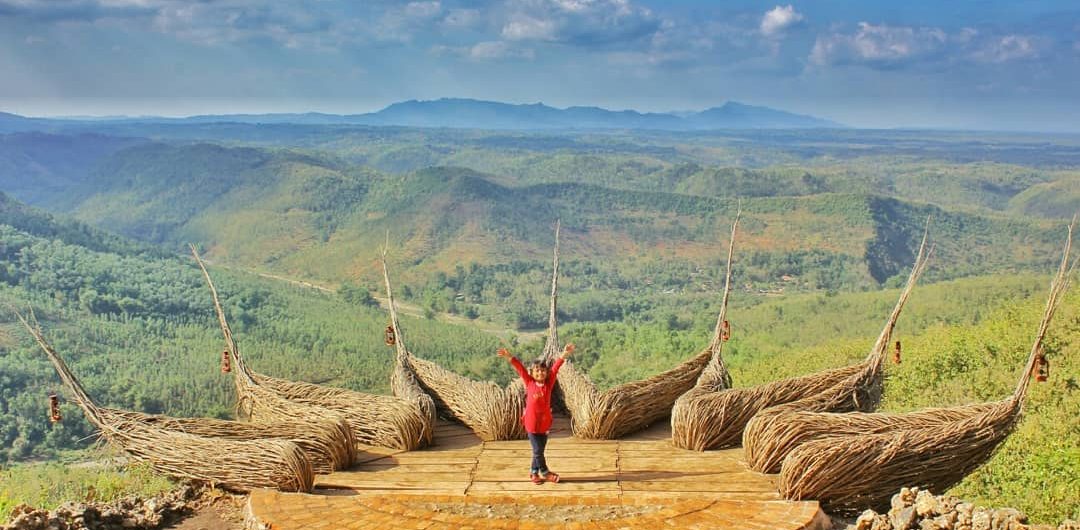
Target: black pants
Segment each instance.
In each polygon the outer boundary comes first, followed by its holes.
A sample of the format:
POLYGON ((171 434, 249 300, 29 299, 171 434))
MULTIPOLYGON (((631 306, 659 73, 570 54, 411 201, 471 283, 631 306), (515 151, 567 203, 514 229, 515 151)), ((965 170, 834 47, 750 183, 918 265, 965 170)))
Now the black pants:
POLYGON ((549 472, 544 454, 545 449, 548 439, 548 434, 544 434, 528 433, 528 437, 532 448, 532 456, 531 473, 545 475, 549 472))

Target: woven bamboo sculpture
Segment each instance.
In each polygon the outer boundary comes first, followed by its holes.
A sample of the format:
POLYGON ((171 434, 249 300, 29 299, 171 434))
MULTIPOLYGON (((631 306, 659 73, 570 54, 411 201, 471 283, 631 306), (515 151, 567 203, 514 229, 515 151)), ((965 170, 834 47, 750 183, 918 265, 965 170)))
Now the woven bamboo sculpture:
MULTIPOLYGON (((731 285, 732 258, 739 215, 732 224, 727 258, 725 287, 720 312, 712 339, 705 349, 672 369, 643 380, 628 382, 601 392, 591 380, 570 361, 563 365, 558 378, 559 394, 572 419, 572 427, 575 436, 588 439, 614 439, 643 429, 657 421, 674 414, 672 407, 676 400, 702 380, 710 381, 711 388, 728 388, 731 384, 731 379, 721 355, 727 328, 726 314, 731 285)), ((559 256, 558 231, 556 238, 549 322, 549 334, 543 356, 552 360, 561 352, 556 329, 556 310, 559 256)))
POLYGON ((309 445, 307 454, 296 441, 306 442, 310 437, 303 431, 307 426, 266 429, 244 423, 193 418, 170 418, 101 407, 91 398, 60 356, 46 339, 33 317, 27 318, 17 312, 17 316, 47 356, 77 404, 107 442, 120 448, 137 461, 149 463, 157 472, 176 478, 196 480, 239 492, 260 488, 271 488, 289 492, 308 492, 312 490, 314 479, 313 469, 307 455, 319 451, 318 445, 309 445))
POLYGON ((1021 419, 1029 384, 1045 360, 1042 345, 1052 318, 1070 283, 1075 262, 1069 266, 1073 230, 1070 226, 1064 254, 1052 285, 1047 303, 1026 363, 1013 394, 1001 401, 927 410, 904 414, 790 412, 779 417, 774 421, 785 426, 784 432, 794 432, 787 439, 796 445, 782 462, 779 486, 781 494, 790 499, 817 499, 830 509, 847 511, 886 507, 892 494, 901 487, 916 486, 939 493, 958 482, 989 459, 1021 419))
POLYGON ((353 431, 341 413, 317 406, 288 400, 269 388, 258 384, 256 376, 248 367, 238 349, 223 309, 216 289, 203 263, 192 245, 191 250, 204 274, 212 296, 214 306, 227 349, 235 366, 231 370, 238 399, 237 412, 254 423, 267 424, 287 423, 308 424, 310 431, 309 438, 324 445, 331 456, 331 460, 313 459, 312 464, 318 473, 350 468, 357 456, 357 441, 353 431))
MULTIPOLYGON (((432 442, 432 419, 416 402, 393 396, 378 395, 345 389, 275 378, 246 369, 249 376, 259 385, 290 401, 321 408, 340 414, 349 426, 357 442, 370 445, 405 450, 421 448, 432 442)), ((193 246, 192 253, 200 267, 215 298, 215 308, 218 312, 223 331, 227 336, 226 342, 231 342, 231 332, 227 332, 227 324, 217 298, 217 293, 206 267, 193 246)), ((234 348, 230 348, 230 354, 238 355, 234 348)))
MULTIPOLYGON (((740 404, 759 411, 749 419, 742 434, 742 441, 750 467, 756 471, 767 473, 778 473, 782 460, 793 447, 785 441, 783 424, 773 421, 785 412, 800 411, 832 412, 872 411, 879 405, 883 384, 883 367, 896 323, 918 279, 924 271, 933 249, 927 249, 929 220, 916 259, 903 290, 876 342, 863 362, 853 366, 768 384, 741 392, 740 404), (752 401, 756 396, 761 402, 752 401)), ((745 421, 746 415, 739 413, 737 421, 745 421)))
POLYGON ((435 363, 417 357, 408 351, 398 319, 384 249, 382 259, 382 264, 397 358, 398 369, 392 382, 395 394, 400 397, 424 395, 434 400, 432 410, 438 409, 446 416, 461 422, 472 430, 484 441, 521 439, 526 435, 520 419, 524 408, 524 387, 519 379, 504 388, 490 381, 475 381, 446 369, 435 363))

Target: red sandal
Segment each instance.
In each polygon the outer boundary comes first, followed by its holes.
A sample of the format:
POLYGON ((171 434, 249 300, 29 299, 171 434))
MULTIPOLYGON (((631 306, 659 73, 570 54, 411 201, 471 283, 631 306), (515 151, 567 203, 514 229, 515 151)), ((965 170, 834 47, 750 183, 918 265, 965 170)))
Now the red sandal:
POLYGON ((547 481, 554 483, 558 483, 560 482, 560 478, 559 474, 552 472, 548 472, 547 476, 546 477, 547 481))
POLYGON ((534 484, 539 485, 543 484, 545 479, 540 476, 540 475, 535 473, 531 473, 530 475, 530 479, 534 484))

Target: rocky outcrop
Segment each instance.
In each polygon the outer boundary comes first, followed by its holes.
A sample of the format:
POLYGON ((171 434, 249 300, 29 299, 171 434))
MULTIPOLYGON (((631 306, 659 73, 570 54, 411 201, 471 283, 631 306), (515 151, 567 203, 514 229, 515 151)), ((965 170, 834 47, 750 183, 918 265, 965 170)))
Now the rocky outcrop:
MULTIPOLYGON (((904 488, 891 498, 891 509, 885 515, 869 510, 864 512, 845 530, 1003 530, 1054 529, 1052 526, 1032 526, 1028 524, 1026 515, 1013 508, 982 508, 950 496, 936 496, 928 491, 914 488, 904 488)), ((1064 521, 1057 530, 1080 530, 1080 525, 1073 521, 1064 521)))
POLYGON ((178 489, 152 498, 127 497, 108 503, 66 503, 52 511, 36 509, 26 505, 16 506, 8 523, 0 526, 0 530, 111 530, 154 529, 195 512, 200 490, 186 485, 178 489))

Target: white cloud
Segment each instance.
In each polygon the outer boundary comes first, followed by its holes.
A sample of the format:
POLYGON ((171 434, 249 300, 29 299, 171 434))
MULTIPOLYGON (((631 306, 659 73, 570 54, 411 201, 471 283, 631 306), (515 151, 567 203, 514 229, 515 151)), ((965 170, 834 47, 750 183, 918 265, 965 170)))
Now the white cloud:
POLYGON ((771 10, 765 13, 760 23, 760 30, 763 35, 767 37, 772 37, 779 36, 785 31, 803 21, 804 17, 803 15, 795 11, 794 6, 790 4, 785 6, 776 6, 771 10))
POLYGON ((443 25, 450 28, 470 28, 479 24, 482 20, 480 10, 476 9, 450 9, 442 21, 443 25))
POLYGON ((1001 63, 1016 60, 1028 59, 1037 57, 1039 53, 1039 46, 1034 38, 1027 36, 1009 34, 995 39, 985 44, 980 49, 973 53, 973 58, 983 62, 1001 63))
POLYGON ((431 54, 438 57, 447 56, 457 56, 473 61, 489 61, 509 59, 535 59, 535 49, 519 47, 514 43, 503 41, 483 41, 469 46, 458 46, 436 45, 428 49, 431 54))
POLYGON ((969 27, 964 27, 955 35, 952 37, 958 42, 964 44, 972 42, 978 37, 980 33, 977 29, 969 27))
POLYGON ((398 6, 392 4, 385 8, 375 21, 369 22, 358 17, 352 21, 355 33, 359 37, 372 36, 376 41, 403 44, 412 43, 416 37, 431 32, 433 25, 439 23, 439 16, 442 12, 442 4, 438 1, 414 1, 398 6))
POLYGON ((107 7, 152 7, 161 2, 153 0, 99 0, 100 4, 107 7))
POLYGON ((518 15, 507 22, 503 27, 501 33, 502 37, 511 40, 555 40, 556 34, 556 21, 548 19, 540 19, 524 15, 518 15))
POLYGON ((174 2, 165 0, 155 13, 147 26, 155 31, 203 45, 215 45, 254 39, 268 39, 286 48, 296 48, 327 50, 333 49, 341 35, 335 33, 335 23, 329 15, 315 9, 296 8, 290 4, 255 5, 242 2, 200 2, 196 3, 174 2))
POLYGON ((510 40, 529 40, 553 42, 589 47, 601 47, 620 46, 643 42, 658 31, 662 23, 648 8, 636 5, 629 0, 507 0, 505 5, 507 14, 501 28, 501 37, 510 40))
POLYGON ((535 56, 533 50, 528 48, 520 49, 512 47, 509 43, 502 41, 485 41, 474 45, 469 49, 468 58, 475 60, 488 60, 512 58, 522 58, 531 59, 535 56))
POLYGON ((915 63, 944 65, 964 62, 971 63, 1001 63, 1038 58, 1048 45, 1044 40, 1034 36, 1013 34, 994 34, 967 27, 951 34, 940 28, 878 25, 862 22, 854 33, 835 32, 818 36, 809 57, 809 63, 819 66, 842 64, 860 64, 880 68, 893 68, 915 63))
POLYGON ((817 65, 856 63, 866 63, 880 65, 892 65, 941 53, 948 42, 948 36, 943 30, 936 28, 917 28, 900 26, 876 25, 865 22, 861 22, 857 31, 852 34, 835 33, 827 35, 818 35, 809 58, 811 63, 817 65))
POLYGON ((441 13, 442 6, 440 1, 424 1, 422 2, 409 2, 406 6, 404 11, 407 16, 417 18, 431 18, 441 13))

